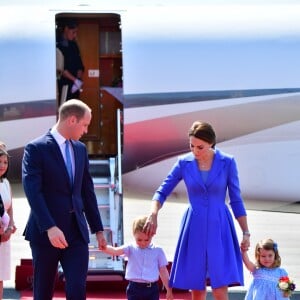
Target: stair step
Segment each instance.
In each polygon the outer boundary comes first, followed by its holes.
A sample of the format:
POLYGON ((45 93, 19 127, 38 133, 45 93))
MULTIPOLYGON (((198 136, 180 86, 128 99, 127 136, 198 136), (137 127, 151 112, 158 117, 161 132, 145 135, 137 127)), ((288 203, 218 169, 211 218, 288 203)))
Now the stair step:
POLYGON ((107 160, 100 159, 98 160, 90 160, 89 163, 90 166, 89 167, 90 173, 93 178, 103 177, 110 178, 110 169, 109 162, 108 158, 107 160))

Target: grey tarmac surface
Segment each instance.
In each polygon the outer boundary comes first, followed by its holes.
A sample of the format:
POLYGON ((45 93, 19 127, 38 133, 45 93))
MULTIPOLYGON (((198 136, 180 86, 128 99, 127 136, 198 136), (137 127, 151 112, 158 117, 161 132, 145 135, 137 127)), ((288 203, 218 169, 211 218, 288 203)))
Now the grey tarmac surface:
MULTIPOLYGON (((250 201, 246 203, 249 227, 251 232, 251 247, 248 255, 252 258, 254 254, 253 250, 257 241, 261 239, 270 237, 277 241, 282 261, 282 265, 287 271, 296 284, 297 288, 295 293, 291 299, 294 300, 300 299, 300 204, 274 203, 270 203, 250 201), (271 207, 273 211, 267 211, 271 207)), ((29 207, 20 184, 12 184, 13 193, 14 217, 18 230, 12 238, 12 275, 11 280, 4 282, 4 299, 20 299, 19 293, 15 289, 15 267, 20 264, 20 258, 31 258, 31 254, 29 246, 22 236, 29 212, 29 207)), ((176 244, 179 226, 182 214, 187 204, 181 202, 177 202, 176 199, 171 197, 165 204, 160 213, 158 221, 158 231, 153 241, 164 248, 168 258, 171 262, 176 244)), ((132 240, 131 227, 132 220, 138 215, 149 214, 151 202, 151 195, 145 195, 144 199, 137 199, 129 193, 125 192, 124 203, 124 242, 132 240)), ((245 292, 247 287, 250 283, 251 277, 248 271, 244 268, 245 283, 245 287, 240 287, 230 288, 230 299, 235 300, 244 299, 245 292)), ((206 300, 213 299, 210 292, 206 300)), ((237 232, 241 235, 237 224, 236 223, 237 232)))

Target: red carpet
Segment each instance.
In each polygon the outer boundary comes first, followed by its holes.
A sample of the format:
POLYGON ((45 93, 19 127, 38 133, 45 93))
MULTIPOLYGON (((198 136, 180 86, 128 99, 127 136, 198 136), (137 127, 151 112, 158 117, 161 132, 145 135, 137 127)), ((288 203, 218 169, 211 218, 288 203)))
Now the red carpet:
MULTIPOLYGON (((111 281, 87 282, 87 300, 105 300, 112 299, 119 300, 117 299, 126 300, 126 292, 127 280, 121 281, 111 281)), ((16 266, 16 290, 20 292, 21 297, 20 300, 32 300, 32 275, 33 277, 32 261, 29 259, 22 259, 20 266, 16 266)), ((53 300, 65 300, 64 286, 64 282, 58 279, 55 286, 55 292, 53 300)), ((191 294, 187 291, 173 290, 174 300, 191 300, 191 294)), ((166 300, 166 293, 162 292, 160 296, 160 300, 166 300)), ((160 286, 161 288, 161 281, 160 286)))
MULTIPOLYGON (((102 300, 115 299, 115 300, 119 299, 126 300, 125 290, 124 292, 120 291, 113 292, 107 291, 102 291, 94 292, 96 291, 92 292, 88 292, 87 296, 87 300, 93 299, 96 300, 102 300)), ((184 300, 191 299, 191 296, 189 292, 180 292, 178 293, 174 293, 174 300, 184 300)), ((21 296, 20 300, 31 300, 33 299, 32 295, 32 291, 21 291, 21 296)), ((64 292, 58 291, 56 291, 53 300, 64 300, 65 296, 64 292)), ((165 300, 165 293, 161 293, 160 300, 165 300)))

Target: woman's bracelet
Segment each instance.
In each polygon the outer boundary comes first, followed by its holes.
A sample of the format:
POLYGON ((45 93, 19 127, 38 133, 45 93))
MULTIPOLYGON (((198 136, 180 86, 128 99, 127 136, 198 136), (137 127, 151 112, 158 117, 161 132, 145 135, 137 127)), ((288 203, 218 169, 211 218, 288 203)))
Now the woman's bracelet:
POLYGON ((243 231, 243 236, 250 236, 251 235, 249 231, 243 231))

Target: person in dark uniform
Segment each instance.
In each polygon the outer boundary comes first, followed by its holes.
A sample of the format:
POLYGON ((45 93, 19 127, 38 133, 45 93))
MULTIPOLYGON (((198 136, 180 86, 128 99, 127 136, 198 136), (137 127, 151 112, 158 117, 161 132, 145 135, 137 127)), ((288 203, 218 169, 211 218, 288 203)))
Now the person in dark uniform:
POLYGON ((82 78, 84 67, 81 57, 80 52, 78 45, 76 41, 78 26, 77 22, 71 19, 65 19, 57 24, 57 43, 56 47, 60 50, 64 58, 64 69, 58 79, 58 84, 59 98, 60 104, 66 100, 71 99, 79 99, 80 91, 83 84, 82 78))

